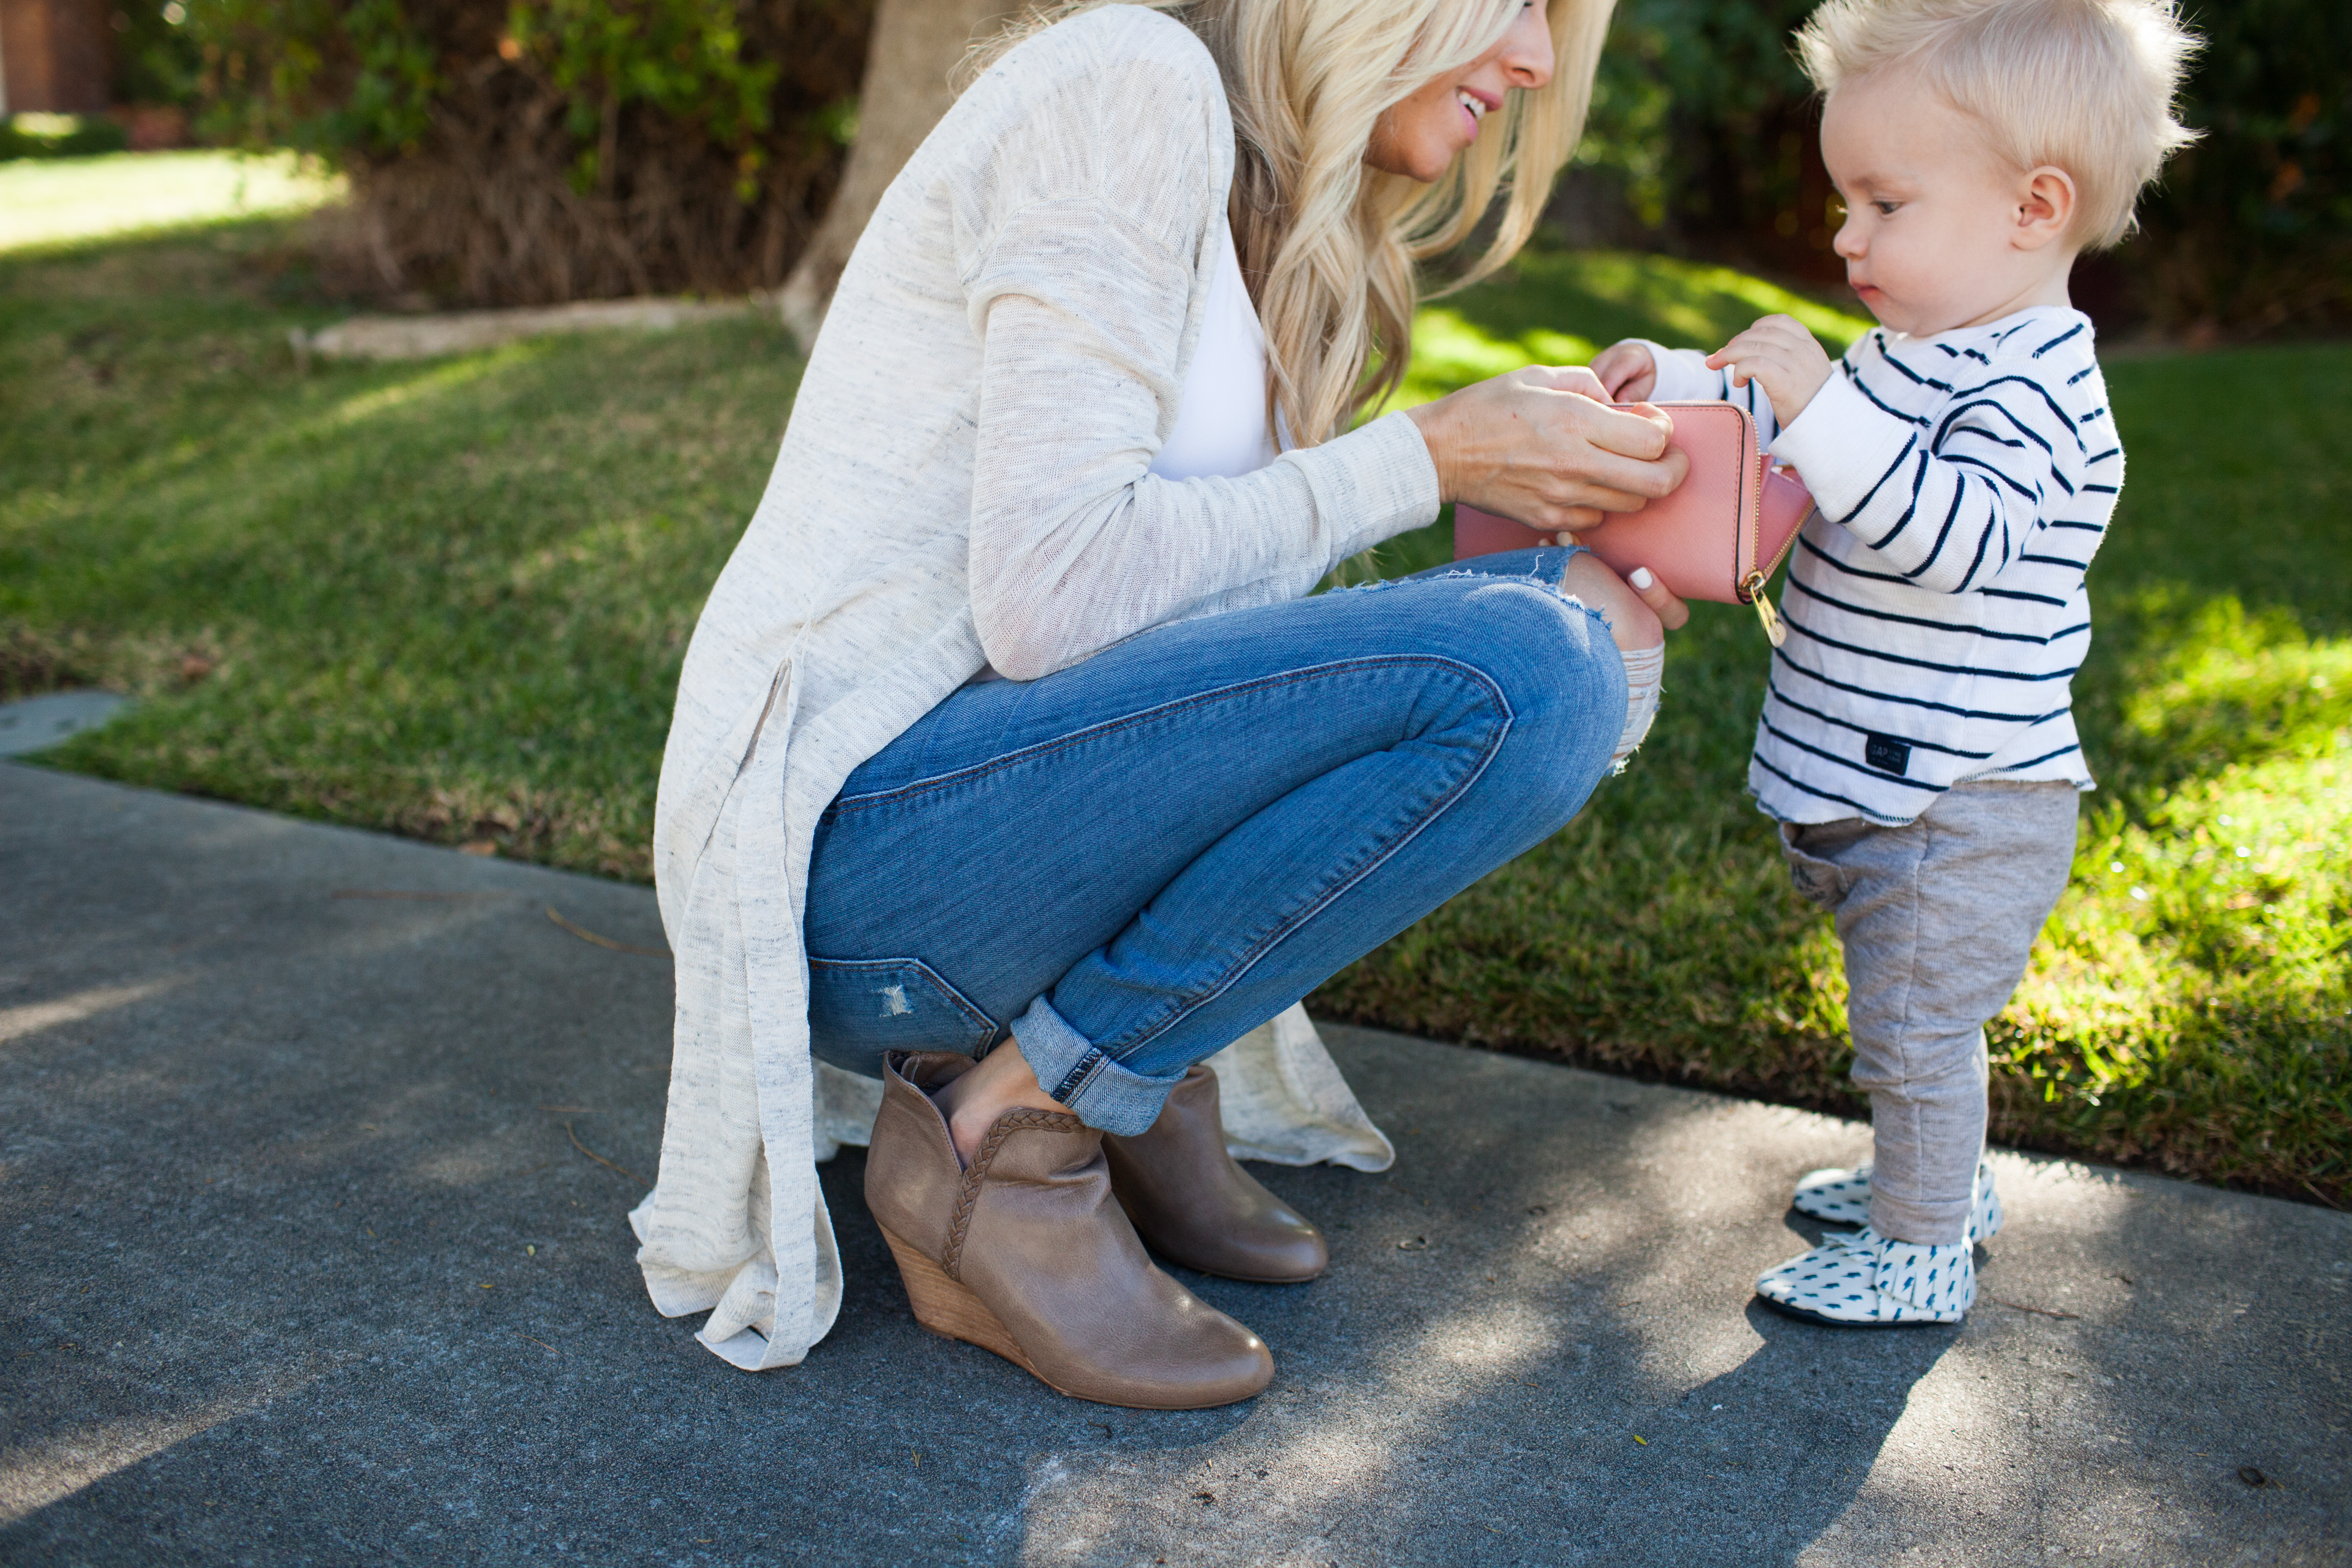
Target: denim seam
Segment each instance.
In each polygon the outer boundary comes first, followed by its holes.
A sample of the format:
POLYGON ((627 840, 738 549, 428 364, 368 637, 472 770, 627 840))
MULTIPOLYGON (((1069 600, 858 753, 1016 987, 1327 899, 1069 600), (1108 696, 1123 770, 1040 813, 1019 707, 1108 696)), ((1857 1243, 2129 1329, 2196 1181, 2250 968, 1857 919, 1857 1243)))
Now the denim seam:
POLYGON ((1100 1047, 1090 1044, 1090 1047, 1064 1077, 1060 1083, 1049 1092, 1053 1099, 1066 1105, 1075 1100, 1080 1092, 1098 1076, 1103 1067, 1110 1058, 1100 1047))
POLYGON ((880 967, 886 965, 909 965, 920 971, 966 1018, 982 1040, 992 1037, 1002 1027, 935 969, 922 960, 905 956, 856 960, 827 959, 810 954, 807 959, 812 969, 823 964, 835 969, 880 967))
POLYGON ((1097 1041, 1095 1048, 1123 1066, 1126 1058, 1161 1036, 1238 982, 1273 948, 1374 871, 1421 834, 1482 777, 1510 731, 1516 717, 1499 686, 1482 672, 1454 660, 1439 661, 1465 669, 1471 678, 1486 688, 1501 716, 1475 765, 1401 834, 1275 927, 1236 960, 1222 975, 1171 1008, 1166 1016, 1143 1027, 1114 1052, 1097 1041))
POLYGON ((1186 710, 1313 680, 1395 668, 1429 667, 1455 672, 1500 694, 1485 673, 1457 659, 1436 655, 1407 654, 1330 661, 1193 694, 1028 746, 950 773, 912 781, 885 791, 836 798, 826 811, 831 816, 880 808, 957 784, 976 781, 996 772, 1149 722, 1181 714, 1186 710))

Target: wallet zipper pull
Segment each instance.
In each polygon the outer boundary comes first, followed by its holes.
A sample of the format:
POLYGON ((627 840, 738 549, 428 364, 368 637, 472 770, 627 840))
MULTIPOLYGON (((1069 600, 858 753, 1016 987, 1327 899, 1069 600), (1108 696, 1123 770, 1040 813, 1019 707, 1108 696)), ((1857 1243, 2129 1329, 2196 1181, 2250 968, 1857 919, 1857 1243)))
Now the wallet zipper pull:
POLYGON ((1777 648, 1785 645, 1786 629, 1775 610, 1765 590, 1765 577, 1763 573, 1752 570, 1741 585, 1756 610, 1764 633, 1770 644, 1777 648))

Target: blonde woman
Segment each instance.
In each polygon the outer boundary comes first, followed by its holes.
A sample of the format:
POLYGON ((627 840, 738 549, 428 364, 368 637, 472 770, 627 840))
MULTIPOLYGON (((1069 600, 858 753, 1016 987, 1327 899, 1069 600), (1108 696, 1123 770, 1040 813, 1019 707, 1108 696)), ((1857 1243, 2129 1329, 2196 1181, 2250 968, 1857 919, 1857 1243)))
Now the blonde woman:
POLYGON ((1457 247, 1501 199, 1488 268, 1524 241, 1581 121, 1608 0, 1201 0, 1192 5, 1066 7, 1006 42, 890 187, 852 257, 805 372, 766 497, 706 606, 686 661, 662 773, 656 851, 663 912, 677 958, 677 1038, 658 1186, 634 1215, 647 1286, 664 1312, 709 1311, 702 1342, 746 1368, 793 1363, 830 1325, 840 1292, 832 1230, 812 1175, 812 1055, 884 1081, 866 1194, 925 1326, 996 1351, 1064 1393, 1118 1405, 1195 1408, 1251 1396, 1273 1373, 1265 1346, 1153 1265, 1146 1250, 1205 1271, 1276 1282, 1309 1279, 1326 1264, 1323 1238, 1227 1158, 1207 1058, 1471 882, 1560 828, 1648 725, 1664 627, 1684 611, 1660 586, 1637 593, 1571 543, 1368 589, 1308 596, 1331 568, 1460 500, 1564 533, 1668 492, 1683 476, 1663 422, 1608 409, 1588 371, 1525 371, 1349 429, 1402 370, 1418 256, 1457 247))

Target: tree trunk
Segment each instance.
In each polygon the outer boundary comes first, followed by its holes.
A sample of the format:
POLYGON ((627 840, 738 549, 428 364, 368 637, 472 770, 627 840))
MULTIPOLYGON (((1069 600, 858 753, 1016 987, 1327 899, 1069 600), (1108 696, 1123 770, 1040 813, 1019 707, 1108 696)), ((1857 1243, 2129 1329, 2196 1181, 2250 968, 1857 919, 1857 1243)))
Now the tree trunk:
POLYGON ((859 236, 888 184, 955 99, 948 79, 973 39, 1021 10, 1021 0, 881 0, 876 10, 859 99, 857 132, 835 195, 780 292, 780 306, 784 322, 805 350, 813 345, 838 279, 859 236))

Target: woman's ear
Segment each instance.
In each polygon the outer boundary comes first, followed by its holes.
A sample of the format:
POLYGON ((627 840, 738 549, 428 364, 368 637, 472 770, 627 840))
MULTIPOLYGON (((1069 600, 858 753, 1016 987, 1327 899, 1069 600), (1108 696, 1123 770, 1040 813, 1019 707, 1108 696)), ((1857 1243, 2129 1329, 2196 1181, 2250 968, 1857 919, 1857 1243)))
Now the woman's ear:
POLYGON ((2037 250, 2065 237, 2070 228, 2077 195, 2072 176, 2063 169, 2044 164, 2027 173, 2021 180, 2011 239, 2012 246, 2021 250, 2037 250))

